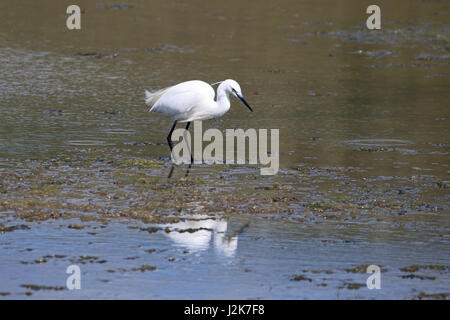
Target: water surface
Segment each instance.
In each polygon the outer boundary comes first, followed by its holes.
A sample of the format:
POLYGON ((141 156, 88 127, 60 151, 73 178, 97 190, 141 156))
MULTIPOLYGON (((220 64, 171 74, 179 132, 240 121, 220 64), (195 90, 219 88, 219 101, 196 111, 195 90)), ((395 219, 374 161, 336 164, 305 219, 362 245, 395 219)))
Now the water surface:
POLYGON ((449 3, 438 1, 379 2, 382 12, 382 30, 370 31, 365 28, 366 4, 356 1, 296 1, 222 2, 112 1, 78 1, 83 11, 81 31, 66 30, 65 3, 23 1, 0 3, 0 291, 2 298, 269 298, 292 299, 331 298, 449 298, 449 158, 450 147, 449 104, 449 3), (228 78, 237 80, 255 112, 251 113, 235 99, 229 112, 217 121, 203 121, 203 128, 280 129, 280 170, 276 176, 261 176, 257 165, 194 165, 185 178, 186 166, 178 166, 169 180, 171 165, 165 140, 172 120, 148 112, 144 103, 144 89, 152 90, 195 78, 212 83, 228 78), (80 265, 83 278, 82 290, 65 290, 66 268, 71 264, 80 265), (382 266, 382 290, 367 290, 365 267, 370 264, 382 266))

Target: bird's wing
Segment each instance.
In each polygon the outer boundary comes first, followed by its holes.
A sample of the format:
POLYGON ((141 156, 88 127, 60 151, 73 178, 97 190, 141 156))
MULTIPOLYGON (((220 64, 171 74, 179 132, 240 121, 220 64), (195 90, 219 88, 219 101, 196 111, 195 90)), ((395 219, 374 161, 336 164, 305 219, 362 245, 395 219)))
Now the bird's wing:
POLYGON ((214 99, 215 93, 212 87, 204 81, 194 80, 181 83, 177 85, 160 90, 152 94, 147 100, 153 103, 152 104, 151 112, 159 112, 175 118, 182 119, 184 114, 185 115, 189 114, 193 108, 203 105, 206 101, 214 99))

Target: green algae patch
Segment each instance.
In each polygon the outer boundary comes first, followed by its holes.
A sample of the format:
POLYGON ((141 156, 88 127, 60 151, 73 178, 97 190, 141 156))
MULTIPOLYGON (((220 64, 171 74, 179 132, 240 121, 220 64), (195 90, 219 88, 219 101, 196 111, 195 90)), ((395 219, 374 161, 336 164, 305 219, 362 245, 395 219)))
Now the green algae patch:
POLYGON ((147 265, 145 264, 140 267, 136 267, 131 269, 133 271, 139 271, 143 272, 148 271, 153 271, 157 269, 155 266, 147 265))
POLYGON ((128 159, 120 163, 119 166, 124 167, 138 167, 143 169, 154 168, 160 168, 163 166, 163 162, 149 159, 139 158, 135 158, 133 159, 128 159))
POLYGON ((83 215, 79 217, 79 218, 81 222, 86 222, 97 221, 100 219, 92 215, 83 215))
MULTIPOLYGON (((333 274, 333 271, 329 270, 311 270, 310 272, 314 274, 322 274, 320 273, 329 274, 333 274)), ((308 271, 303 271, 306 272, 308 271)))
MULTIPOLYGON (((367 273, 367 268, 371 265, 367 264, 361 264, 363 265, 359 265, 352 268, 346 268, 345 271, 351 273, 367 273)), ((382 266, 378 266, 380 267, 382 272, 386 272, 387 270, 382 267, 382 266)))
POLYGON ((57 259, 61 259, 66 257, 66 255, 54 254, 56 255, 49 254, 45 256, 42 258, 47 259, 51 259, 55 258, 57 259))
POLYGON ((60 207, 58 203, 53 201, 49 201, 38 198, 16 198, 18 199, 14 199, 6 201, 2 203, 2 207, 6 209, 21 211, 30 210, 30 209, 39 208, 56 208, 60 207))
POLYGON ((36 259, 34 262, 37 264, 42 264, 47 262, 47 259, 43 258, 39 258, 41 259, 36 259))
POLYGON ((419 270, 420 270, 420 266, 418 265, 411 265, 413 266, 403 267, 405 268, 400 268, 401 271, 406 272, 415 272, 419 270))
POLYGON ((345 285, 348 290, 359 290, 360 288, 365 286, 364 284, 354 283, 349 283, 345 285))
POLYGON ((32 229, 28 226, 23 224, 20 225, 6 226, 5 225, 0 223, 0 234, 6 233, 7 232, 11 232, 17 230, 27 230, 32 229))
POLYGON ((327 202, 328 203, 322 202, 313 202, 309 204, 309 208, 320 212, 332 210, 333 211, 337 211, 342 209, 342 205, 337 203, 327 202))
POLYGON ((405 272, 412 273, 416 272, 420 270, 428 270, 441 271, 450 270, 450 267, 441 265, 411 265, 411 266, 400 268, 401 271, 405 272))
POLYGON ((60 291, 65 290, 65 288, 61 286, 47 286, 31 284, 25 284, 20 286, 27 289, 35 291, 46 290, 60 291))
POLYGON ((434 280, 437 278, 433 276, 425 276, 414 274, 410 274, 401 276, 399 276, 403 279, 411 279, 428 280, 434 280))
POLYGON ((420 292, 416 297, 416 299, 423 300, 449 300, 450 298, 450 293, 443 293, 429 294, 424 292, 420 292))
POLYGON ((366 273, 368 268, 369 264, 362 264, 364 265, 360 265, 353 267, 355 268, 349 268, 345 269, 346 272, 353 273, 366 273))
POLYGON ((70 262, 75 264, 79 263, 82 264, 93 263, 97 263, 102 264, 108 262, 105 260, 99 260, 99 257, 95 256, 83 255, 76 259, 71 259, 70 262))
POLYGON ((159 231, 160 229, 156 227, 149 227, 147 228, 143 228, 139 229, 142 231, 146 231, 151 234, 151 233, 155 233, 159 231))
POLYGON ((60 193, 63 188, 61 185, 49 184, 36 184, 31 186, 29 191, 25 193, 34 196, 40 196, 47 197, 54 196, 60 193))
POLYGON ((291 279, 291 281, 305 281, 312 282, 312 279, 307 277, 303 275, 294 275, 291 279))

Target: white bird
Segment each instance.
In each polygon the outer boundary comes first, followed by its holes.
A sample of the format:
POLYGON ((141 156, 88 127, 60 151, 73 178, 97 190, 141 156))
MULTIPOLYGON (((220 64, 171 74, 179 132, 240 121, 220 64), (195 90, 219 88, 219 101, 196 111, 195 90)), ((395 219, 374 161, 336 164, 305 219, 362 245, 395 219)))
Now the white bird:
POLYGON ((161 113, 171 117, 174 121, 173 125, 167 138, 171 152, 173 147, 171 136, 176 126, 177 122, 187 122, 186 129, 187 131, 191 122, 197 120, 205 120, 219 117, 226 113, 230 108, 230 96, 231 94, 239 98, 253 113, 252 109, 243 96, 239 85, 235 80, 228 79, 221 82, 217 89, 217 99, 215 100, 215 92, 211 85, 205 82, 198 80, 187 81, 182 83, 152 92, 145 90, 146 97, 145 102, 147 106, 151 107, 149 111, 161 113))

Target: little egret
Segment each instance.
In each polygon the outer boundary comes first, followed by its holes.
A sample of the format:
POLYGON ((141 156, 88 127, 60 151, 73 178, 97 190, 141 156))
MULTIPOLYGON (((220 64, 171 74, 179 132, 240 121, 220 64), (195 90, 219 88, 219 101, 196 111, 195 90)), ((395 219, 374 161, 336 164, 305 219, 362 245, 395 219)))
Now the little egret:
POLYGON ((187 122, 186 129, 187 131, 191 122, 197 120, 205 120, 219 117, 226 113, 230 108, 230 93, 239 98, 253 113, 253 110, 243 96, 239 84, 233 80, 229 79, 221 82, 217 89, 217 99, 215 100, 215 92, 211 85, 205 82, 197 80, 188 81, 172 86, 152 92, 145 90, 146 97, 145 101, 147 106, 151 107, 149 111, 161 113, 171 117, 174 122, 167 139, 171 152, 173 148, 171 136, 176 126, 177 122, 187 122))

